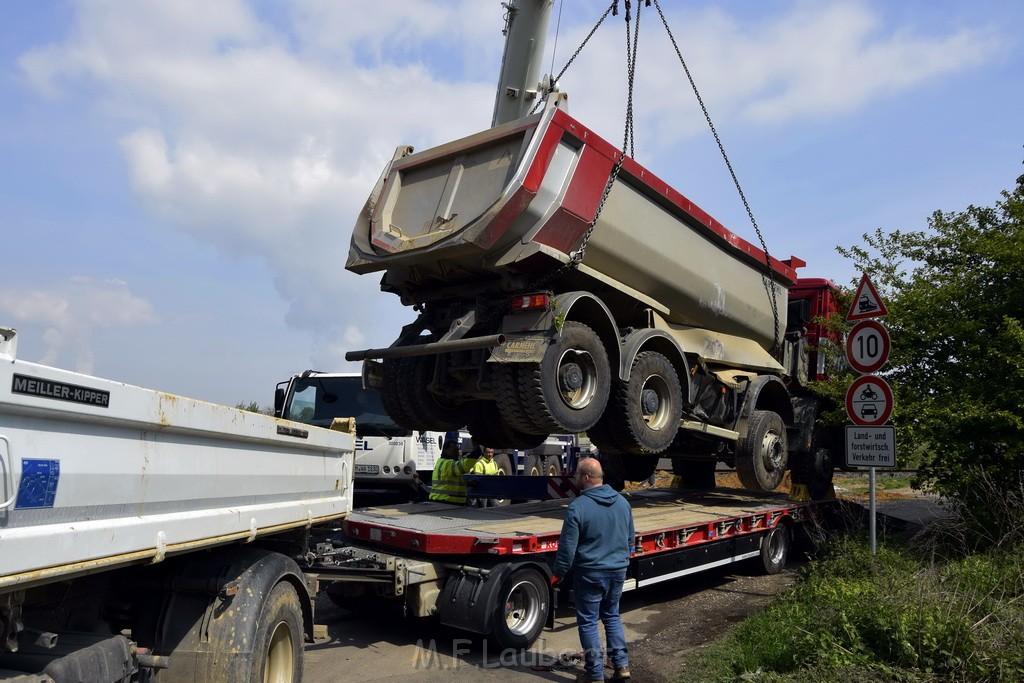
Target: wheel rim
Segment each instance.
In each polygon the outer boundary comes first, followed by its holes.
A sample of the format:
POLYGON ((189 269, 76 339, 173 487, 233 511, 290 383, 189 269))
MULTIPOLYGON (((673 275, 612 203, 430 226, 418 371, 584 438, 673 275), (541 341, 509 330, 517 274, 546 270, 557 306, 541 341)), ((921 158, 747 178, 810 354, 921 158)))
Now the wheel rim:
POLYGON ((646 378, 641 389, 641 398, 640 402, 643 418, 649 429, 657 431, 666 427, 669 423, 672 411, 670 391, 668 385, 660 375, 654 374, 646 378))
POLYGON ((597 389, 597 376, 596 365, 590 353, 579 349, 568 349, 560 356, 556 370, 557 376, 557 384, 560 400, 571 408, 579 410, 588 406, 594 399, 597 389))
POLYGON ((293 677, 295 653, 291 630, 287 622, 281 621, 275 628, 270 640, 268 648, 266 665, 264 669, 264 683, 292 683, 293 677))
POLYGON ((785 529, 781 527, 776 527, 770 534, 768 540, 768 553, 769 559, 772 564, 779 564, 784 560, 787 550, 787 535, 785 529))
POLYGON ((778 434, 773 431, 767 431, 763 438, 761 448, 761 457, 766 469, 772 471, 779 469, 784 466, 785 458, 786 454, 784 449, 782 440, 778 434))
POLYGON ((506 626, 509 632, 516 636, 528 636, 533 633, 542 617, 542 602, 540 594, 536 586, 531 582, 523 580, 518 582, 511 588, 505 601, 504 613, 506 626))

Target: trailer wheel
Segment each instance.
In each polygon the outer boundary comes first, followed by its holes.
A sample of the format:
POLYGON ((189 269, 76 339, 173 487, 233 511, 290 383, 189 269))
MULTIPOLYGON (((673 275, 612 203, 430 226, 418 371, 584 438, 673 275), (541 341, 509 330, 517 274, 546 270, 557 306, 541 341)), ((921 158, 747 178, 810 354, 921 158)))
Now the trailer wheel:
POLYGON ((699 460, 680 458, 672 458, 672 464, 673 474, 679 477, 679 487, 684 488, 690 488, 702 490, 710 490, 716 487, 715 471, 717 466, 717 461, 707 459, 699 460))
POLYGON ((637 355, 632 364, 629 379, 619 385, 604 414, 615 422, 620 439, 627 451, 639 454, 657 454, 667 449, 672 443, 678 431, 682 412, 682 395, 679 380, 675 369, 668 359, 658 352, 646 351, 637 355))
POLYGON ((538 570, 530 568, 525 568, 514 572, 506 579, 496 597, 497 603, 494 607, 491 637, 501 649, 523 650, 528 648, 537 640, 547 621, 550 608, 548 584, 538 570))
POLYGON ((569 321, 564 324, 560 334, 553 339, 540 364, 521 364, 519 371, 519 397, 527 418, 536 431, 545 433, 578 433, 586 431, 595 425, 603 413, 608 402, 611 379, 611 371, 607 353, 601 340, 591 328, 579 322, 569 321))
POLYGON ((253 682, 296 683, 302 679, 303 667, 303 621, 299 597, 294 587, 286 581, 281 581, 272 590, 259 617, 254 645, 251 656, 255 659, 251 663, 249 680, 253 682))
POLYGON ((562 472, 562 461, 560 457, 556 455, 552 455, 544 458, 543 465, 543 474, 546 476, 559 476, 562 472))
POLYGON ((762 568, 766 574, 777 574, 781 572, 787 563, 792 539, 788 524, 781 522, 762 536, 760 544, 760 559, 762 568))
POLYGON ((775 490, 782 481, 785 472, 788 457, 786 431, 781 417, 772 411, 754 410, 749 420, 746 436, 737 443, 736 465, 737 474, 744 487, 751 491, 762 493, 775 490))
POLYGON ((544 459, 540 456, 535 454, 531 454, 526 457, 524 465, 524 472, 525 476, 545 476, 544 465, 544 459))

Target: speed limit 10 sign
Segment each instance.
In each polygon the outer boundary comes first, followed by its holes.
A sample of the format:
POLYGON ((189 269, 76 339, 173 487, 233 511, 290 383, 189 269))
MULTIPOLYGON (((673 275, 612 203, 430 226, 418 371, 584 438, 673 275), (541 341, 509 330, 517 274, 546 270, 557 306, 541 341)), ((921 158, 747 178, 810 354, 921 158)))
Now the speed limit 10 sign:
POLYGON ((890 352, 890 337, 882 324, 874 320, 864 320, 856 324, 848 334, 846 342, 846 355, 852 367, 860 373, 868 374, 876 372, 887 362, 890 352))

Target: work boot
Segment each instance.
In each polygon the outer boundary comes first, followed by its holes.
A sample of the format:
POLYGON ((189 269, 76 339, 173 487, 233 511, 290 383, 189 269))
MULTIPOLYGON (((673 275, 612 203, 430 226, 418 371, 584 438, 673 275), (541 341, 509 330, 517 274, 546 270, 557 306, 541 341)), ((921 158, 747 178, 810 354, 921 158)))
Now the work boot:
POLYGON ((631 679, 631 674, 628 667, 616 667, 613 673, 608 680, 613 681, 625 681, 631 679))
POLYGON ((585 670, 577 673, 576 679, 576 683, 604 683, 605 679, 601 678, 595 679, 589 677, 585 670))

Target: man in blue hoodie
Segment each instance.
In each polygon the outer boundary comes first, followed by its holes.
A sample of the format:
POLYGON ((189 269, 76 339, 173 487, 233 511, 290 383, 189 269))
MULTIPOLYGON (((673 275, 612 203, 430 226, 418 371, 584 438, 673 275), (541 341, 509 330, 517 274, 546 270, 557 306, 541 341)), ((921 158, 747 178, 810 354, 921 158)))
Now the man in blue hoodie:
POLYGON ((576 468, 576 482, 583 493, 568 506, 563 524, 553 570, 553 582, 557 583, 572 570, 574 575, 573 588, 579 635, 584 651, 585 671, 579 674, 577 682, 604 682, 604 667, 597 621, 604 623, 608 656, 615 670, 610 680, 622 681, 630 678, 627 649, 619 611, 619 604, 629 560, 634 543, 635 531, 631 508, 628 502, 611 487, 603 483, 603 471, 599 461, 593 458, 583 458, 576 468))

